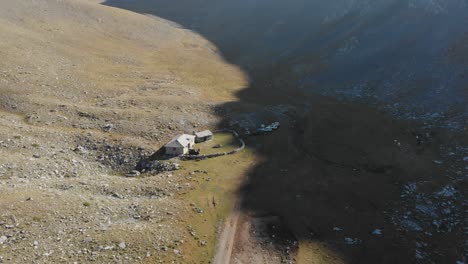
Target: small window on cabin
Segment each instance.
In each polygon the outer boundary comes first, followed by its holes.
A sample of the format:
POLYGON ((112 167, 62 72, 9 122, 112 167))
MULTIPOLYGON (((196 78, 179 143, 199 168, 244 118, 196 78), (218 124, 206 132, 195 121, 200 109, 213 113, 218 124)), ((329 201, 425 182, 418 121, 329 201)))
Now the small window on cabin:
POLYGON ((176 148, 173 148, 173 151, 176 151, 176 148))

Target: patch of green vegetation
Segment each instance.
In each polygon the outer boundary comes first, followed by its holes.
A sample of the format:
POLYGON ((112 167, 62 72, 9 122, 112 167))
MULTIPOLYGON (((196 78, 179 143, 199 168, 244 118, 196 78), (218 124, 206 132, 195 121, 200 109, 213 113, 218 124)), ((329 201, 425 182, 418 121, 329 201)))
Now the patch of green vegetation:
POLYGON ((39 148, 41 146, 37 143, 34 143, 30 145, 35 148, 39 148))
POLYGON ((208 142, 199 143, 194 146, 195 149, 200 149, 200 154, 208 154, 228 152, 233 150, 239 147, 240 143, 231 133, 227 133, 223 132, 222 133, 218 133, 214 134, 213 140, 207 141, 208 142))
POLYGON ((13 136, 14 139, 21 139, 21 136, 17 135, 13 136))
POLYGON ((42 218, 38 216, 33 216, 32 219, 33 221, 38 222, 42 221, 42 218))
MULTIPOLYGON (((192 252, 191 259, 195 263, 209 263, 212 259, 217 243, 218 236, 225 219, 231 211, 236 198, 238 189, 244 177, 254 160, 254 153, 247 148, 240 152, 232 155, 218 157, 199 161, 183 161, 181 164, 183 168, 180 172, 188 175, 193 171, 206 171, 209 173, 197 173, 187 178, 195 188, 189 192, 180 194, 181 199, 185 200, 187 204, 193 203, 203 209, 203 213, 198 213, 190 209, 184 217, 190 225, 187 230, 190 235, 190 239, 182 245, 182 251, 187 252, 192 252), (204 244, 199 244, 202 238, 204 244)), ((221 133, 221 135, 215 134, 215 140, 195 145, 203 146, 206 151, 216 144, 221 144, 224 150, 220 151, 216 147, 213 152, 225 152, 237 148, 239 143, 230 133, 221 133)), ((203 155, 207 153, 202 151, 203 155)))
POLYGON ((88 207, 91 205, 90 202, 83 202, 83 206, 88 207))

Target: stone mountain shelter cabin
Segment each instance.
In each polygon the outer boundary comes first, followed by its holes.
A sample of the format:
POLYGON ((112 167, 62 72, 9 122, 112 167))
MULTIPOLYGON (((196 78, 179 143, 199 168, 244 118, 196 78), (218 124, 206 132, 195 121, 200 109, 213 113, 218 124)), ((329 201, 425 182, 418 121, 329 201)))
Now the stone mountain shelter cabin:
POLYGON ((176 156, 183 155, 189 152, 190 149, 192 149, 195 143, 195 136, 193 135, 185 134, 181 134, 173 138, 170 142, 165 145, 165 154, 170 155, 176 156))

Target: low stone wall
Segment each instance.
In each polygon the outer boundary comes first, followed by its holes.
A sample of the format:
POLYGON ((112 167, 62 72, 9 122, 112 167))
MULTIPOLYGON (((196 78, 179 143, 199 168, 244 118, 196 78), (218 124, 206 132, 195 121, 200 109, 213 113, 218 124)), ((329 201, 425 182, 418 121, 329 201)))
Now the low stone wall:
POLYGON ((210 154, 194 155, 186 155, 180 156, 181 159, 190 160, 201 159, 205 159, 234 154, 244 149, 245 148, 245 144, 244 140, 240 138, 238 133, 236 131, 227 129, 221 129, 223 130, 219 130, 212 132, 215 133, 228 132, 232 134, 240 143, 240 147, 234 150, 227 152, 223 152, 210 154))

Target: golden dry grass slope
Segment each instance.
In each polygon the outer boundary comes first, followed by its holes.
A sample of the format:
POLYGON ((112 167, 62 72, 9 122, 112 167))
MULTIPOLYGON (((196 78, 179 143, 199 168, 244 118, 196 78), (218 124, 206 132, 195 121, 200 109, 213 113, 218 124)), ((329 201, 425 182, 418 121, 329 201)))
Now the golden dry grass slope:
POLYGON ((119 171, 125 170, 134 165, 140 155, 149 155, 177 132, 189 132, 196 127, 210 127, 217 124, 219 116, 215 115, 216 105, 236 99, 235 92, 246 86, 247 78, 243 72, 223 59, 212 44, 198 35, 171 22, 101 5, 97 1, 26 0, 22 1, 0 1, 0 248, 0 263, 67 263, 96 261, 100 263, 116 262, 123 263, 147 262, 152 263, 182 256, 176 249, 183 243, 181 238, 188 235, 183 213, 193 213, 186 201, 174 198, 177 193, 192 189, 190 184, 183 183, 185 170, 174 175, 168 174, 136 180, 114 175, 119 171))
POLYGON ((153 130, 162 117, 160 111, 175 119, 174 127, 184 127, 198 123, 208 123, 213 103, 233 99, 232 92, 245 86, 245 76, 235 67, 228 64, 218 55, 215 47, 201 37, 172 23, 84 1, 3 1, 0 9, 1 91, 1 101, 4 109, 26 114, 34 113, 39 121, 71 126, 76 111, 90 112, 104 119, 119 119, 122 124, 116 124, 116 131, 141 133, 153 130), (65 105, 67 110, 58 111, 54 116, 61 116, 52 120, 48 112, 59 105, 65 105), (183 112, 200 111, 199 115, 191 121, 183 112), (127 109, 124 113, 113 113, 123 108, 127 109))

